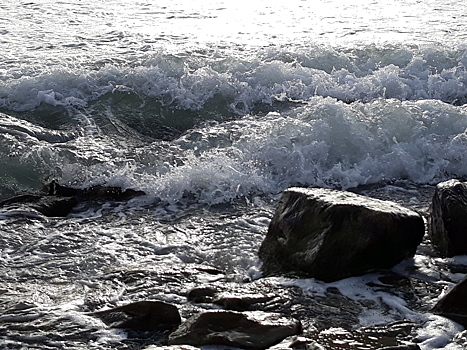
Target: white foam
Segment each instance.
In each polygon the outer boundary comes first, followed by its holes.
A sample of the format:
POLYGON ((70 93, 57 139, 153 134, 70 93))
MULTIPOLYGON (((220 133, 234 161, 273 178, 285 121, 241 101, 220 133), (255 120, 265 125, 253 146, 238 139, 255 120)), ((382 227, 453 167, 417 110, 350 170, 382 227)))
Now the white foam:
POLYGON ((172 203, 191 196, 202 203, 215 204, 262 194, 274 195, 291 186, 297 185, 348 188, 363 184, 400 179, 423 183, 437 182, 454 175, 467 175, 467 161, 464 150, 465 145, 457 140, 465 136, 467 128, 467 113, 464 109, 433 101, 418 102, 390 100, 376 100, 368 104, 356 103, 348 105, 329 98, 315 97, 306 105, 284 113, 270 113, 263 117, 246 116, 235 121, 208 125, 191 131, 171 143, 154 143, 138 150, 137 155, 132 148, 126 149, 111 139, 93 132, 70 142, 65 153, 59 148, 44 144, 39 145, 28 152, 28 161, 42 162, 45 169, 59 167, 63 182, 86 186, 105 184, 145 190, 150 197, 157 197, 172 203))
POLYGON ((407 308, 405 301, 398 297, 385 292, 381 291, 379 287, 372 287, 368 284, 382 285, 377 279, 379 275, 375 274, 368 274, 363 276, 349 278, 330 283, 326 283, 312 279, 275 279, 280 283, 286 286, 295 286, 301 288, 305 294, 325 296, 326 290, 331 287, 337 288, 343 295, 356 301, 364 301, 363 311, 359 316, 359 322, 361 326, 368 326, 391 323, 391 322, 405 319, 415 321, 423 326, 416 329, 416 335, 414 341, 419 344, 422 350, 443 349, 448 350, 459 350, 464 348, 453 340, 461 334, 463 327, 456 323, 446 318, 428 313, 417 313, 407 308))
POLYGON ((461 350, 465 348, 462 345, 454 343, 453 340, 463 329, 460 325, 446 318, 434 315, 426 315, 426 321, 423 327, 418 329, 416 340, 422 350, 442 349, 449 350, 461 350))
MULTIPOLYGON (((401 100, 437 99, 449 102, 465 99, 467 92, 465 81, 467 76, 465 47, 447 48, 430 46, 424 47, 391 47, 383 49, 373 45, 350 51, 321 45, 311 44, 303 48, 256 48, 243 56, 237 53, 218 51, 214 54, 199 56, 183 53, 175 55, 159 50, 152 52, 137 65, 114 65, 110 63, 94 68, 84 65, 73 65, 66 61, 45 69, 24 67, 25 71, 16 70, 14 74, 7 74, 0 87, 0 106, 17 111, 31 110, 42 103, 54 106, 85 108, 91 102, 104 95, 119 93, 134 93, 145 101, 156 100, 165 105, 172 105, 189 110, 200 110, 216 95, 222 96, 224 106, 239 114, 249 113, 257 104, 271 104, 276 101, 307 101, 315 96, 332 97, 346 101, 358 100, 368 102, 376 98, 393 98, 401 100)), ((90 65, 97 60, 90 54, 88 58, 90 65)))
POLYGON ((327 289, 333 287, 338 289, 341 294, 356 301, 365 301, 364 311, 359 316, 359 321, 361 326, 368 326, 382 324, 386 324, 395 321, 405 319, 421 319, 419 315, 407 308, 404 300, 394 295, 392 295, 380 290, 380 288, 371 287, 370 285, 382 285, 378 278, 381 275, 373 274, 369 274, 359 277, 352 277, 330 283, 326 283, 312 279, 284 280, 282 283, 288 286, 295 286, 299 287, 307 294, 324 296, 327 289))

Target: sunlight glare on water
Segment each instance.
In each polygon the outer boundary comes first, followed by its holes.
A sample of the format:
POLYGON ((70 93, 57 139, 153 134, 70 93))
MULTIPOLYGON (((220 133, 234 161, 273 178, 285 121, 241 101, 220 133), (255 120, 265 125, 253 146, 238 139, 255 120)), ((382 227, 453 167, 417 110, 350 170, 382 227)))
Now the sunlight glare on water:
MULTIPOLYGON (((310 44, 347 45, 357 42, 366 43, 394 43, 415 44, 437 42, 461 43, 466 37, 464 22, 466 9, 451 1, 424 1, 406 0, 398 2, 378 1, 343 0, 309 1, 296 0, 282 1, 222 1, 208 0, 201 3, 184 0, 176 2, 165 0, 154 3, 137 2, 126 0, 111 0, 104 3, 85 0, 77 6, 75 2, 63 3, 56 7, 55 1, 45 0, 38 4, 13 2, 0 4, 0 14, 4 13, 2 39, 10 48, 5 69, 10 63, 14 67, 20 57, 22 62, 39 63, 38 59, 49 66, 59 62, 62 56, 74 58, 68 64, 84 64, 88 55, 100 57, 104 60, 117 55, 123 60, 134 59, 153 49, 160 47, 168 51, 179 51, 189 47, 194 49, 206 46, 229 47, 233 44, 244 46, 301 46, 310 44), (28 38, 27 44, 22 43, 24 37, 28 38)), ((239 50, 238 46, 232 46, 233 51, 239 50)))

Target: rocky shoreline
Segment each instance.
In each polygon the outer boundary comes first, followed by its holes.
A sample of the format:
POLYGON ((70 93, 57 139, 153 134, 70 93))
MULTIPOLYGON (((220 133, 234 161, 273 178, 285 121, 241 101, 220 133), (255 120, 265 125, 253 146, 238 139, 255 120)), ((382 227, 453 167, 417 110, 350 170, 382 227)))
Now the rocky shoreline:
MULTIPOLYGON (((417 334, 417 330, 423 326, 423 320, 417 320, 394 317, 396 321, 376 326, 358 327, 362 311, 374 309, 393 311, 382 299, 351 298, 340 290, 344 283, 359 283, 375 291, 396 297, 405 301, 407 309, 422 313, 438 314, 465 325, 464 321, 467 314, 462 302, 466 292, 465 281, 461 282, 434 307, 426 303, 427 298, 433 300, 443 293, 443 288, 434 281, 428 281, 404 274, 401 268, 392 269, 396 264, 413 255, 417 247, 433 255, 443 256, 432 237, 437 234, 432 231, 435 226, 442 227, 446 235, 449 231, 442 222, 449 222, 443 215, 446 211, 440 198, 449 197, 449 210, 453 208, 452 202, 463 204, 455 195, 462 186, 454 180, 437 186, 433 202, 441 207, 432 206, 429 213, 425 213, 425 220, 417 213, 410 213, 394 203, 389 204, 395 211, 418 222, 404 236, 410 237, 411 243, 404 254, 391 262, 390 266, 370 266, 364 263, 364 269, 332 277, 313 280, 322 290, 308 292, 299 284, 312 276, 300 271, 279 271, 264 273, 262 278, 242 283, 221 279, 186 289, 186 301, 181 304, 158 300, 158 295, 152 295, 150 299, 119 306, 114 308, 89 312, 89 316, 99 318, 109 327, 125 329, 131 338, 151 339, 145 343, 148 348, 187 349, 208 345, 221 345, 249 349, 403 349, 407 350, 420 349, 419 345, 423 340, 417 334), (420 219, 428 223, 419 234, 420 219), (450 195, 444 196, 443 191, 448 191, 450 195)), ((385 212, 381 208, 381 202, 365 198, 364 219, 356 219, 355 206, 356 195, 346 192, 347 199, 351 198, 351 221, 363 223, 366 228, 378 226, 374 221, 367 225, 373 214, 368 214, 368 208, 376 203, 379 212, 385 212)), ((467 267, 452 262, 445 268, 456 273, 467 273, 467 267)), ((2 202, 4 210, 19 205, 13 200, 2 202)), ((70 196, 79 200, 90 200, 92 191, 85 191, 85 196, 70 196)), ((338 201, 339 216, 343 217, 342 198, 338 201)), ((343 220, 343 227, 362 232, 343 220)), ((24 196, 20 202, 23 208, 28 206, 28 199, 24 196)), ((206 273, 215 275, 222 273, 214 269, 206 273)), ((310 245, 302 242, 294 247, 306 246, 315 249, 310 245)), ((328 198, 325 206, 328 210, 332 201, 328 198)), ((388 220, 383 219, 384 227, 387 233, 388 220)), ((34 211, 37 197, 30 204, 34 211)), ((181 275, 188 276, 190 271, 180 271, 181 275)), ((42 198, 56 198, 48 194, 42 198)), ((395 212, 391 212, 388 216, 393 218, 395 212)), ((334 191, 340 196, 344 192, 334 191)), ((323 192, 317 198, 323 199, 323 192)), ((396 242, 402 238, 396 235, 396 242)), ((371 243, 370 249, 377 249, 371 243)), ((291 203, 297 203, 296 197, 291 203)), ((296 208, 290 212, 297 213, 296 208)))

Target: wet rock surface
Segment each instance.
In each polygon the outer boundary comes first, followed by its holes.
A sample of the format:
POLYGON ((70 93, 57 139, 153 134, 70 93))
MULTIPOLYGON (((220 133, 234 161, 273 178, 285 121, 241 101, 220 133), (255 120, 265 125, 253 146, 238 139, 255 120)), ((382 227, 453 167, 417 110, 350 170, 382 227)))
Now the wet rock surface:
POLYGON ((240 311, 254 310, 260 305, 269 302, 276 298, 275 294, 248 293, 242 292, 226 292, 228 291, 220 292, 219 290, 212 287, 198 287, 189 291, 187 295, 188 300, 195 303, 210 303, 218 305, 227 310, 240 311))
POLYGON ((405 259, 413 256, 424 235, 424 223, 422 217, 417 213, 391 202, 373 199, 348 192, 320 189, 291 188, 284 192, 269 227, 268 232, 259 250, 259 256, 263 262, 263 270, 266 275, 282 274, 312 277, 329 282, 379 269, 388 269, 405 259))
MULTIPOLYGON (((254 303, 249 306, 249 310, 259 310, 264 312, 277 313, 300 320, 303 330, 300 341, 284 340, 278 348, 290 348, 305 349, 305 343, 309 349, 312 343, 325 349, 348 349, 349 344, 359 344, 364 349, 377 349, 387 346, 398 346, 411 341, 413 337, 413 332, 420 326, 410 321, 402 321, 371 327, 354 328, 359 324, 361 315, 368 310, 391 309, 383 301, 365 299, 355 300, 342 294, 337 287, 323 283, 324 291, 315 293, 308 293, 290 280, 285 280, 278 285, 276 278, 265 278, 249 283, 242 284, 221 282, 212 283, 208 286, 201 286, 189 291, 188 296, 193 292, 209 294, 209 299, 202 298, 201 307, 206 308, 211 304, 215 307, 214 302, 218 295, 232 294, 237 296, 242 291, 246 300, 250 299, 249 295, 256 295, 258 299, 264 298, 261 302, 254 303)), ((373 275, 367 284, 368 288, 377 289, 384 293, 396 295, 408 301, 408 305, 415 310, 425 308, 421 300, 426 294, 425 285, 421 286, 419 282, 393 273, 373 275)), ((440 290, 433 290, 431 294, 436 295, 440 290)), ((347 283, 354 283, 351 279, 347 283)), ((194 306, 199 305, 192 301, 194 306)))
POLYGON ((278 314, 259 312, 246 312, 242 313, 238 312, 221 310, 216 310, 212 311, 207 311, 194 316, 188 320, 174 332, 169 337, 168 341, 169 345, 184 344, 188 344, 197 346, 208 345, 224 345, 243 348, 244 349, 265 349, 281 341, 288 336, 299 334, 301 330, 300 322, 294 319, 278 314))
POLYGON ((128 200, 137 196, 145 195, 145 192, 131 189, 124 190, 120 187, 112 186, 104 186, 98 185, 83 189, 79 189, 60 185, 57 182, 53 181, 45 187, 49 196, 60 196, 73 197, 79 200, 106 200, 123 201, 128 200))
MULTIPOLYGON (((61 283, 68 283, 66 288, 79 288, 77 295, 84 295, 83 303, 79 310, 71 310, 71 317, 66 319, 50 316, 45 320, 40 318, 41 309, 32 304, 5 304, 5 311, 0 322, 9 322, 7 335, 14 340, 16 330, 32 327, 24 321, 38 318, 29 334, 37 338, 54 327, 60 327, 61 333, 77 339, 91 339, 97 342, 104 328, 125 327, 135 319, 144 319, 143 312, 126 312, 115 307, 116 300, 137 301, 163 300, 177 308, 183 320, 214 310, 233 311, 244 313, 259 311, 301 321, 302 329, 301 335, 286 337, 280 344, 272 345, 270 349, 333 349, 417 349, 416 343, 424 341, 418 334, 418 329, 424 327, 423 321, 404 320, 407 311, 421 315, 431 313, 432 303, 447 286, 443 281, 449 280, 450 287, 460 278, 448 280, 450 276, 467 273, 464 259, 439 259, 437 253, 433 251, 429 240, 426 236, 419 248, 417 258, 427 259, 426 267, 436 263, 436 274, 416 266, 418 262, 408 259, 391 271, 386 270, 334 282, 327 283, 316 280, 278 277, 265 277, 254 279, 236 278, 221 266, 195 263, 169 264, 155 260, 150 264, 144 263, 127 266, 115 266, 89 280, 81 282, 80 272, 77 267, 77 282, 62 282, 56 287, 62 290, 66 287, 61 283), (117 309, 114 317, 102 318, 107 327, 93 315, 101 309, 117 309), (97 326, 84 331, 76 316, 86 317, 89 324, 95 321, 97 326), (361 322, 368 316, 376 315, 376 326, 366 327, 361 322), (359 295, 350 293, 348 286, 353 290, 368 294, 359 295), (404 310, 397 309, 400 304, 404 305, 404 310), (111 291, 118 294, 118 300, 111 291)), ((140 349, 153 344, 152 348, 161 348, 169 350, 198 349, 194 344, 167 345, 168 333, 135 327, 107 331, 125 334, 116 347, 124 349, 140 349)), ((150 254, 167 254, 179 248, 175 245, 160 246, 148 244, 149 240, 140 247, 150 254)), ((179 218, 166 222, 167 230, 182 228, 190 219, 179 218)), ((118 215, 113 216, 102 215, 101 220, 108 220, 110 228, 118 227, 118 215)), ((28 296, 21 294, 21 300, 35 300, 31 291, 28 296)), ((51 224, 62 225, 65 219, 50 219, 51 224)), ((70 235, 63 238, 75 239, 72 233, 78 226, 70 226, 70 235)), ((44 241, 43 246, 58 249, 61 245, 52 246, 50 241, 44 241)), ((94 249, 96 236, 91 236, 89 250, 94 249)), ((215 224, 213 232, 218 232, 227 226, 215 224)), ((155 219, 148 215, 145 219, 146 224, 155 219)), ((5 287, 0 293, 0 300, 7 292, 5 287)), ((68 247, 74 241, 68 240, 62 244, 68 247)), ((104 243, 114 243, 106 235, 104 243)), ((215 220, 222 217, 216 211, 215 220)), ((6 275, 4 281, 13 283, 6 275)), ((31 273, 21 278, 31 278, 31 273)), ((119 236, 118 245, 124 236, 119 236)), ((120 254, 127 248, 123 245, 120 254)), ((30 221, 18 220, 22 223, 30 221)))
MULTIPOLYGON (((327 288, 322 295, 307 295, 298 287, 291 285, 277 285, 275 279, 267 278, 244 284, 220 282, 213 283, 208 286, 201 286, 189 291, 188 296, 201 291, 215 291, 209 298, 198 299, 197 302, 205 304, 211 304, 213 308, 221 306, 225 309, 232 310, 231 305, 220 305, 219 301, 228 296, 235 296, 233 305, 247 306, 247 310, 277 313, 301 320, 305 329, 324 329, 335 326, 348 328, 358 322, 358 317, 362 310, 362 305, 344 296, 335 288, 327 288)), ((241 308, 232 308, 241 311, 241 308)))
POLYGON ((31 195, 27 194, 15 196, 2 201, 0 201, 0 208, 4 209, 7 215, 26 216, 33 216, 35 212, 39 213, 47 217, 66 217, 79 203, 94 201, 126 201, 132 198, 146 194, 142 191, 138 191, 130 189, 123 190, 119 187, 95 186, 84 189, 78 189, 60 185, 53 180, 51 183, 45 186, 45 193, 42 195, 31 195))
POLYGON ((440 300, 438 302, 433 309, 433 311, 441 315, 449 318, 461 324, 465 327, 467 327, 467 278, 460 282, 452 289, 440 300))
POLYGON ((134 303, 106 310, 93 313, 93 315, 99 318, 112 328, 123 328, 140 331, 165 331, 175 329, 181 322, 181 318, 176 306, 164 302, 156 301, 140 301, 134 303))
POLYGON ((451 180, 437 184, 430 209, 430 219, 429 232, 433 243, 441 255, 447 257, 463 254, 467 254, 467 184, 458 180, 451 180))
POLYGON ((31 216, 35 211, 47 217, 62 217, 68 215, 74 207, 78 204, 78 200, 74 197, 59 196, 53 195, 49 196, 31 195, 20 195, 1 201, 0 204, 0 208, 4 209, 10 215, 18 215, 31 216))

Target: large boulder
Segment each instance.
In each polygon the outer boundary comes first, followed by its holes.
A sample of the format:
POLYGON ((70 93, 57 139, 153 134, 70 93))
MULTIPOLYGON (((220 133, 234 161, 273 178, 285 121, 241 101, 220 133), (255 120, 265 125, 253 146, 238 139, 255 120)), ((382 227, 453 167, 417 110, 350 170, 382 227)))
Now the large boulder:
POLYGON ((265 349, 280 342, 288 336, 299 334, 301 331, 301 326, 300 322, 294 319, 277 314, 266 313, 257 311, 241 313, 239 312, 219 310, 214 310, 198 314, 189 319, 169 336, 168 345, 178 345, 185 344, 194 346, 213 345, 225 345, 245 349, 258 350, 265 349))
POLYGON ((93 315, 98 317, 109 326, 113 328, 122 328, 140 331, 164 331, 171 330, 181 324, 181 318, 178 310, 176 306, 160 301, 140 301, 107 310, 95 312, 93 315))
POLYGON ((430 209, 429 226, 429 233, 433 244, 442 256, 447 257, 451 257, 456 255, 467 254, 467 184, 458 180, 451 180, 437 184, 430 209))
POLYGON ((455 287, 442 298, 438 302, 433 309, 434 312, 443 316, 451 319, 456 322, 461 324, 465 327, 467 327, 467 302, 466 304, 467 296, 467 278, 462 281, 458 283, 455 287))
POLYGON ((392 202, 378 200, 348 192, 325 189, 290 188, 284 192, 270 224, 269 229, 259 251, 259 256, 263 263, 263 271, 266 275, 285 274, 312 277, 329 282, 379 269, 391 268, 403 260, 413 256, 424 235, 424 223, 422 217, 417 213, 392 202))

